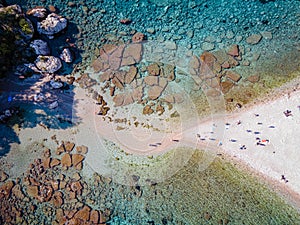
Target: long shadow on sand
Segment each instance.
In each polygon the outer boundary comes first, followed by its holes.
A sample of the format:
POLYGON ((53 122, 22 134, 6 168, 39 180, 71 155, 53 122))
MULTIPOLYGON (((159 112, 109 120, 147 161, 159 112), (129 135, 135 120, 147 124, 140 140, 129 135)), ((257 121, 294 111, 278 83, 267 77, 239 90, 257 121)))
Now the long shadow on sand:
MULTIPOLYGON (((19 129, 32 128, 40 126, 47 130, 52 129, 66 129, 73 126, 72 119, 73 113, 73 107, 76 103, 74 100, 74 86, 65 82, 63 87, 58 89, 52 89, 46 76, 36 74, 33 76, 23 80, 21 80, 11 72, 4 78, 0 79, 0 116, 4 114, 7 109, 11 111, 13 109, 17 112, 4 121, 0 119, 0 158, 8 153, 10 150, 12 142, 21 144, 18 135, 19 129), (59 106, 51 109, 50 103, 57 102, 59 106)), ((63 62, 63 67, 55 74, 61 76, 70 75, 73 71, 76 65, 82 61, 81 52, 73 45, 72 47, 68 44, 76 42, 70 38, 76 36, 78 31, 75 23, 69 23, 67 29, 60 35, 51 40, 42 35, 35 34, 33 39, 42 39, 46 41, 51 49, 51 55, 58 57, 63 48, 68 47, 73 51, 75 58, 74 62, 69 64, 63 62), (69 42, 65 41, 69 38, 69 42)), ((17 63, 11 58, 13 64, 17 63)))

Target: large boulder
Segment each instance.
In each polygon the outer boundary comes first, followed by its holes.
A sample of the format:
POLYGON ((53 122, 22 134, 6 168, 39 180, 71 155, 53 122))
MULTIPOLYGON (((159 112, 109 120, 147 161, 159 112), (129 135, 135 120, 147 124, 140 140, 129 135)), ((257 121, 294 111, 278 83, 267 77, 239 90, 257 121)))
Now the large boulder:
POLYGON ((35 62, 36 67, 42 72, 49 73, 53 73, 59 70, 61 67, 62 66, 61 61, 60 59, 53 56, 38 56, 38 57, 35 62))
POLYGON ((49 39, 53 39, 55 34, 59 33, 61 31, 67 27, 67 19, 54 13, 52 13, 48 15, 45 20, 42 21, 37 23, 37 31, 41 34, 46 34, 49 39))

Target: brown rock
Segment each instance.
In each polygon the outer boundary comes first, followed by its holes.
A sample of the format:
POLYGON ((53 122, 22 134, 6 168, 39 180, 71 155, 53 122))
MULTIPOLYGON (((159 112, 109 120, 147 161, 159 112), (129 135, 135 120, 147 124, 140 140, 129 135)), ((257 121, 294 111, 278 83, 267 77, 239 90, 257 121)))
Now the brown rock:
POLYGON ((84 156, 80 154, 73 154, 72 157, 72 162, 73 166, 75 166, 80 163, 84 160, 85 156, 84 156))
POLYGON ((159 80, 158 76, 146 76, 144 79, 145 84, 151 86, 158 85, 158 80, 159 80))
POLYGON ((3 171, 0 171, 0 182, 3 182, 7 180, 8 179, 8 175, 3 171))
POLYGON ((45 169, 50 168, 50 164, 51 158, 46 158, 44 159, 43 160, 43 165, 45 169))
POLYGON ((228 60, 228 56, 230 56, 223 50, 218 50, 213 53, 213 54, 219 64, 222 64, 228 60))
POLYGON ((221 92, 216 89, 212 88, 209 89, 205 92, 206 96, 211 97, 215 97, 220 96, 221 92))
POLYGON ((134 101, 136 101, 141 102, 144 94, 143 91, 143 87, 141 86, 136 88, 135 88, 132 93, 132 97, 134 101))
POLYGON ((45 149, 43 153, 43 155, 45 158, 49 158, 51 155, 51 150, 49 149, 45 149))
POLYGON ((241 75, 236 72, 228 70, 227 70, 225 74, 225 76, 235 82, 237 82, 241 79, 241 75))
MULTIPOLYGON (((125 58, 131 57, 135 62, 136 63, 140 62, 142 54, 142 45, 140 44, 131 44, 127 45, 124 51, 122 59, 122 65, 123 65, 123 59, 127 61, 129 60, 125 58)), ((133 65, 131 64, 124 64, 125 65, 133 65)))
POLYGON ((72 178, 76 181, 78 181, 82 178, 81 177, 79 173, 75 173, 72 178))
POLYGON ((145 115, 149 115, 153 113, 154 111, 151 107, 150 105, 146 105, 143 110, 143 114, 145 115))
POLYGON ((124 99, 123 106, 128 105, 133 103, 134 101, 131 94, 125 94, 124 99))
POLYGON ((60 190, 61 189, 65 189, 67 185, 67 182, 63 180, 60 180, 59 185, 60 190))
POLYGON ((207 80, 206 81, 208 85, 212 88, 218 88, 216 89, 220 88, 220 78, 218 77, 214 77, 214 78, 207 80))
POLYGON ((73 181, 75 182, 71 182, 70 187, 72 191, 79 195, 81 195, 83 186, 82 185, 80 181, 73 181))
POLYGON ((234 57, 230 56, 229 55, 228 62, 231 68, 234 67, 238 66, 239 64, 239 63, 234 57))
POLYGON ((174 81, 175 79, 175 67, 172 65, 167 65, 169 64, 165 65, 164 65, 163 69, 164 77, 168 79, 168 81, 174 81))
POLYGON ((168 80, 167 79, 163 77, 159 77, 159 80, 158 85, 164 89, 165 89, 168 83, 168 80))
POLYGON ((51 185, 54 191, 58 190, 60 185, 60 184, 59 180, 51 180, 51 185))
POLYGON ((208 52, 206 52, 202 53, 202 55, 200 57, 201 64, 201 68, 203 63, 204 64, 210 68, 213 68, 213 64, 216 62, 216 58, 215 57, 212 53, 208 52))
POLYGON ((160 97, 160 95, 162 94, 163 90, 165 89, 159 86, 151 86, 148 90, 148 98, 151 100, 155 100, 160 97))
POLYGON ((260 76, 258 75, 252 75, 248 77, 247 80, 252 83, 255 83, 259 81, 260 80, 260 76))
POLYGON ((254 45, 258 43, 260 43, 258 42, 262 39, 262 35, 258 34, 254 34, 250 36, 246 39, 246 41, 249 45, 250 44, 254 45))
POLYGON ((76 170, 81 170, 83 166, 82 162, 80 163, 78 163, 75 167, 76 170))
POLYGON ((61 164, 63 167, 67 167, 67 168, 71 166, 72 164, 71 155, 69 153, 65 153, 62 157, 61 160, 61 164))
POLYGON ((65 152, 65 148, 63 142, 56 150, 56 154, 59 155, 64 152, 65 152))
POLYGON ((143 33, 139 32, 138 32, 134 34, 132 38, 132 42, 137 43, 142 42, 144 39, 145 35, 143 33))
POLYGON ((56 219, 59 223, 60 224, 65 224, 66 220, 66 219, 64 215, 64 210, 60 208, 58 210, 57 208, 55 212, 56 214, 56 219))
POLYGON ((121 66, 127 66, 136 64, 136 63, 135 59, 131 56, 127 56, 129 57, 122 57, 121 66))
POLYGON ((76 149, 77 153, 86 154, 88 151, 88 147, 83 145, 81 146, 77 146, 76 149))
POLYGON ((86 204, 83 208, 75 213, 74 218, 75 218, 85 221, 89 221, 90 215, 90 210, 91 212, 90 206, 89 208, 86 204))
POLYGON ((239 55, 239 46, 236 44, 232 45, 231 45, 227 53, 228 54, 234 57, 240 56, 239 55))
POLYGON ((63 200, 63 196, 62 192, 58 191, 56 191, 53 195, 51 199, 52 204, 57 208, 60 208, 64 202, 63 200))
POLYGON ((200 67, 200 61, 198 57, 194 55, 193 55, 190 61, 190 67, 194 68, 195 69, 201 68, 200 67))
POLYGON ((221 83, 221 89, 224 94, 228 93, 229 91, 234 85, 232 81, 227 80, 222 82, 221 83))
POLYGON ((224 62, 221 66, 221 67, 226 69, 230 68, 230 65, 228 61, 224 62))
POLYGON ((156 113, 157 111, 158 115, 162 115, 165 111, 164 107, 160 104, 158 104, 156 108, 156 113))
POLYGON ((171 103, 175 103, 175 99, 173 95, 166 95, 168 96, 164 96, 163 100, 166 102, 171 103))
POLYGON ((120 94, 118 94, 114 96, 113 100, 115 104, 115 106, 122 106, 123 104, 125 95, 122 93, 120 94))
POLYGON ((122 71, 116 71, 114 76, 122 83, 122 86, 125 82, 125 80, 126 72, 122 71))
POLYGON ((12 188, 12 191, 13 195, 14 195, 19 199, 23 200, 25 197, 25 195, 23 194, 21 186, 18 184, 16 185, 12 188))
POLYGON ((45 185, 41 186, 40 187, 40 188, 37 198, 40 202, 45 202, 50 201, 50 198, 51 200, 53 194, 53 190, 51 186, 45 185))
POLYGON ((38 193, 39 189, 38 191, 38 186, 29 185, 28 187, 27 185, 27 193, 30 197, 37 198, 38 197, 38 193))
POLYGON ((101 210, 99 213, 99 223, 101 224, 105 224, 106 222, 106 218, 103 212, 101 210))
POLYGON ((99 78, 100 82, 103 83, 106 81, 109 81, 110 80, 112 75, 111 76, 111 71, 107 71, 103 73, 102 73, 99 78))
POLYGON ((117 88, 122 89, 123 89, 124 86, 123 85, 121 81, 116 77, 115 76, 112 80, 112 82, 117 88))
POLYGON ((137 74, 137 67, 133 66, 131 66, 125 76, 125 83, 128 84, 129 84, 133 81, 137 74))
POLYGON ((108 61, 109 60, 104 60, 101 57, 97 58, 97 59, 93 61, 91 65, 95 72, 97 73, 101 71, 105 71, 110 68, 108 61))
POLYGON ((154 64, 150 64, 148 67, 147 65, 147 70, 150 75, 155 76, 159 75, 160 73, 160 69, 157 63, 153 63, 154 64))
POLYGON ((90 215, 90 222, 95 223, 93 224, 98 224, 99 222, 99 212, 95 210, 91 210, 90 215))
POLYGON ((75 146, 75 143, 70 142, 68 141, 69 142, 64 142, 64 146, 66 151, 69 152, 71 152, 75 146))
POLYGON ((56 10, 55 6, 51 5, 49 5, 48 8, 51 13, 55 13, 56 11, 56 10))
POLYGON ((51 158, 50 165, 51 169, 52 168, 56 166, 60 165, 60 160, 55 158, 51 158))
POLYGON ((107 115, 107 114, 110 109, 109 107, 101 105, 98 112, 98 115, 102 115, 103 116, 107 115))

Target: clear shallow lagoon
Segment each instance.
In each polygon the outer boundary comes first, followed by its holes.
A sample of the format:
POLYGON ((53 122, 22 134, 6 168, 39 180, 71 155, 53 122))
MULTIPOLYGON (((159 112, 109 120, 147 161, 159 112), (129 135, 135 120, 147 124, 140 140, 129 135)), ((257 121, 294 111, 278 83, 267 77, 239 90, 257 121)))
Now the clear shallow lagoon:
MULTIPOLYGON (((142 1, 74 1, 70 2, 45 0, 47 1, 6 1, 10 4, 19 3, 24 10, 36 6, 44 6, 55 5, 59 14, 68 18, 69 26, 66 34, 76 45, 80 51, 80 61, 77 72, 84 72, 95 58, 99 49, 106 43, 118 45, 131 40, 132 35, 137 31, 146 34, 148 40, 155 42, 173 41, 178 45, 199 56, 206 50, 214 52, 227 48, 234 44, 241 46, 243 59, 235 69, 242 77, 241 81, 229 92, 224 95, 227 110, 236 108, 237 103, 243 105, 258 97, 264 96, 269 90, 299 76, 299 16, 300 10, 299 1, 294 0, 282 1, 254 1, 160 1, 156 0, 142 1), (261 34, 261 41, 252 45, 246 38, 254 34, 261 34), (260 81, 252 83, 246 79, 253 75, 259 75, 260 81), (133 21, 127 25, 121 24, 119 20, 129 18, 133 21)), ((188 225, 205 224, 300 224, 300 216, 296 209, 286 203, 264 184, 258 182, 256 178, 246 174, 227 161, 218 157, 206 170, 200 172, 197 165, 202 160, 201 151, 197 151, 186 165, 173 176, 160 183, 150 180, 149 185, 141 186, 137 178, 133 177, 132 186, 121 185, 108 178, 96 175, 91 178, 79 171, 84 192, 74 200, 70 200, 68 186, 59 189, 63 196, 64 202, 60 207, 49 202, 41 202, 31 197, 26 201, 14 200, 17 210, 21 212, 22 222, 8 222, 7 216, 1 214, 0 221, 5 224, 56 224, 62 209, 66 212, 72 210, 79 211, 85 206, 103 212, 107 220, 107 224, 128 224, 132 225, 149 224, 184 224, 188 225)), ((198 114, 205 115, 210 113, 205 96, 201 95, 183 75, 178 75, 181 80, 175 83, 185 89, 196 106, 198 114)), ((68 182, 73 181, 76 170, 65 171, 60 166, 46 173, 50 177, 68 182)), ((59 37, 51 42, 54 56, 61 45, 67 44, 64 39, 59 37)), ((20 180, 12 175, 11 178, 23 188, 24 192, 28 191, 25 178, 28 174, 24 173, 20 180)), ((38 157, 42 157, 44 149, 43 145, 37 144, 33 151, 32 145, 29 152, 38 157)), ((23 153, 17 159, 33 157, 24 155, 27 150, 24 146, 23 153)), ((2 208, 10 204, 10 200, 2 200, 2 208)), ((10 174, 9 165, 3 164, 2 168, 10 174)), ((7 214, 13 213, 10 207, 1 211, 7 214)), ((65 127, 54 128, 54 133, 65 127)), ((52 147, 52 155, 57 147, 52 147)), ((22 165, 25 170, 30 167, 22 165)))

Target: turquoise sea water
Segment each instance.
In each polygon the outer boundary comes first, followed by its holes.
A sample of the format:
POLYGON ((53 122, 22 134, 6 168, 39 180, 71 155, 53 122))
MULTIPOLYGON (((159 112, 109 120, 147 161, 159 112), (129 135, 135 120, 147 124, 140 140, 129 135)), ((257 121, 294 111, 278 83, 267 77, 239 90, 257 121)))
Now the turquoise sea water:
MULTIPOLYGON (((237 69, 242 76, 242 84, 249 75, 259 74, 264 85, 256 84, 248 89, 254 97, 266 86, 272 88, 299 75, 299 45, 300 5, 298 0, 252 0, 182 1, 176 0, 164 1, 160 0, 110 1, 105 0, 71 1, 51 0, 36 1, 38 0, 18 1, 6 0, 10 4, 20 4, 25 11, 31 7, 55 5, 58 13, 68 18, 69 26, 63 38, 59 37, 51 42, 52 54, 56 55, 60 47, 66 44, 64 37, 69 37, 78 49, 77 61, 79 70, 83 73, 95 58, 96 51, 106 43, 120 44, 131 40, 132 34, 137 31, 145 34, 147 39, 155 42, 172 41, 199 56, 205 50, 216 51, 235 44, 243 46, 245 58, 237 69), (257 44, 251 45, 245 40, 249 35, 262 33, 266 36, 257 44), (119 20, 129 18, 133 21, 127 25, 121 24, 119 20), (258 54, 260 59, 254 60, 258 54)), ((153 224, 166 225, 231 224, 300 224, 300 216, 297 210, 288 204, 268 187, 224 159, 218 158, 204 171, 199 171, 197 165, 202 159, 201 151, 197 151, 190 160, 188 164, 171 177, 162 182, 141 186, 136 179, 132 186, 121 185, 96 173, 92 179, 81 174, 84 185, 84 194, 75 201, 69 201, 65 189, 60 191, 64 193, 65 203, 60 207, 55 207, 48 202, 41 203, 32 197, 29 202, 16 201, 17 208, 21 210, 24 218, 22 224, 54 224, 58 214, 58 208, 65 210, 78 210, 87 205, 96 210, 107 211, 107 224, 116 225, 120 224, 136 225, 153 224), (33 210, 30 204, 36 205, 33 210)), ((61 173, 72 181, 73 171, 65 171, 61 168, 48 173, 57 180, 61 173)), ((191 98, 202 111, 200 105, 207 102, 195 92, 191 92, 191 98)), ((3 210, 0 220, 3 224, 13 224, 5 220, 5 213, 10 214, 9 210, 3 210)), ((34 151, 42 153, 45 148, 41 147, 34 151)), ((27 189, 21 181, 17 181, 25 191, 27 189)), ((182 85, 189 84, 188 80, 177 84, 182 85)), ((238 100, 239 95, 232 91, 233 96, 238 100)), ((2 207, 10 201, 3 200, 2 207)), ((53 126, 58 130, 66 127, 53 126)), ((182 87, 188 90, 193 85, 182 87)), ((42 116, 35 120, 43 120, 42 116)), ((53 154, 56 149, 51 149, 53 154)), ((22 174, 21 180, 25 180, 22 174)))

